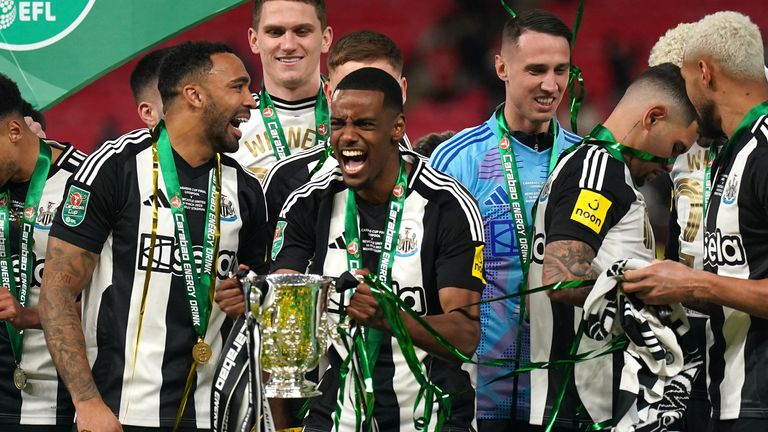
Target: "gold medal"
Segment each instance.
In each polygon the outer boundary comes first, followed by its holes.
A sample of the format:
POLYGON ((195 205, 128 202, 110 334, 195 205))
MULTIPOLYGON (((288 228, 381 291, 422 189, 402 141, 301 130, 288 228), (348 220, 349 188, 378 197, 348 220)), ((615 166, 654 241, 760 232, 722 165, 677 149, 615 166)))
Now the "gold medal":
POLYGON ((27 385, 27 376, 24 370, 17 366, 14 372, 13 379, 15 387, 19 390, 24 390, 27 385))
POLYGON ((204 365, 208 363, 212 355, 212 350, 210 346, 200 338, 194 346, 192 352, 192 356, 195 362, 199 365, 204 365))

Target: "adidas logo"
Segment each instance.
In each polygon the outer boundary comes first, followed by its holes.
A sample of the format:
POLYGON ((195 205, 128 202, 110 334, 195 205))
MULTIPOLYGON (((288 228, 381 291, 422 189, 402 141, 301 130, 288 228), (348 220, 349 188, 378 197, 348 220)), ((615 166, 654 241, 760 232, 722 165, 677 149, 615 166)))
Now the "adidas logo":
MULTIPOLYGON (((162 190, 158 190, 157 203, 158 201, 158 208, 170 208, 170 203, 165 194, 162 190)), ((144 201, 142 205, 152 207, 153 205, 153 195, 151 195, 144 201)))
POLYGON ((329 249, 339 249, 346 250, 346 245, 343 236, 340 236, 335 239, 335 241, 331 242, 328 246, 329 249))
POLYGON ((488 206, 495 205, 502 205, 509 204, 508 200, 508 196, 503 186, 499 185, 483 203, 488 206))

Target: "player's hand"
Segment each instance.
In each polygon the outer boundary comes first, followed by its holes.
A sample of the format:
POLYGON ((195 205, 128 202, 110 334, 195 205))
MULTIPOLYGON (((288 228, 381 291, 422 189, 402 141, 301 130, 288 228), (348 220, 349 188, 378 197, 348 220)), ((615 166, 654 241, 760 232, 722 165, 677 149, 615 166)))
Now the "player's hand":
POLYGON ((81 432, 85 431, 96 432, 122 432, 123 428, 114 414, 106 405, 101 398, 95 398, 85 401, 79 402, 76 407, 77 419, 77 431, 81 432))
POLYGON ((46 135, 40 123, 39 123, 34 120, 29 116, 25 116, 24 118, 28 126, 32 132, 36 134, 39 138, 46 138, 46 135))
POLYGON ((18 329, 24 329, 24 314, 25 310, 19 303, 7 287, 3 286, 0 289, 0 321, 6 320, 16 327, 18 329))
POLYGON ((370 287, 366 283, 362 283, 357 286, 354 294, 351 299, 349 304, 346 308, 347 315, 359 324, 369 327, 385 331, 390 331, 389 323, 379 305, 370 287))
POLYGON ((633 293, 646 304, 659 305, 688 302, 693 300, 692 283, 695 279, 697 272, 682 264, 677 262, 667 260, 663 261, 655 261, 650 265, 641 269, 625 271, 622 286, 622 290, 627 293, 633 293))
MULTIPOLYGON (((217 285, 215 292, 214 299, 221 309, 229 318, 236 319, 245 313, 245 299, 241 282, 235 277, 230 277, 217 285)), ((241 264, 238 270, 248 270, 249 267, 241 264)))

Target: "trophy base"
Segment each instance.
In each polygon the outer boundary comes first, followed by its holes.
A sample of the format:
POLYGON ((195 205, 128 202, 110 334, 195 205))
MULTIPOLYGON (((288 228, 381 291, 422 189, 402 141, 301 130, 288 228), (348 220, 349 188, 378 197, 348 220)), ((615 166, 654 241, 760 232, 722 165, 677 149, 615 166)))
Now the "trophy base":
POLYGON ((273 376, 265 386, 265 394, 267 398, 310 398, 323 394, 317 388, 316 384, 303 378, 299 379, 276 379, 277 377, 273 376))

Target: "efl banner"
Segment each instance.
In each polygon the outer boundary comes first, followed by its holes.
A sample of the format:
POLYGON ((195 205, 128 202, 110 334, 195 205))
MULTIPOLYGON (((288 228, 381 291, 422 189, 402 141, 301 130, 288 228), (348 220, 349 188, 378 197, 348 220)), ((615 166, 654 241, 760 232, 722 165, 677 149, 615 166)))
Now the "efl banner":
POLYGON ((243 3, 248 0, 199 0, 191 1, 169 0, 0 0, 0 72, 7 75, 18 84, 25 99, 38 109, 45 110, 111 70, 119 66, 147 48, 171 37, 203 21, 243 3))

